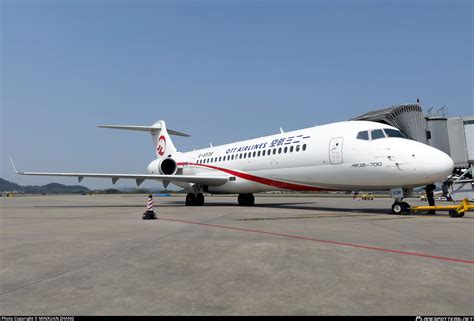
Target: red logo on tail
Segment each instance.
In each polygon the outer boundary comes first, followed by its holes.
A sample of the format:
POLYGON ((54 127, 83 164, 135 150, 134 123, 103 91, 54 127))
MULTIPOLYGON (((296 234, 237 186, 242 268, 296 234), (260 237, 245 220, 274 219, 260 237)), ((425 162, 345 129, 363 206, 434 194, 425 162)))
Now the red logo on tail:
POLYGON ((161 136, 160 136, 157 148, 157 153, 159 156, 163 156, 165 152, 166 146, 166 139, 163 135, 161 136))

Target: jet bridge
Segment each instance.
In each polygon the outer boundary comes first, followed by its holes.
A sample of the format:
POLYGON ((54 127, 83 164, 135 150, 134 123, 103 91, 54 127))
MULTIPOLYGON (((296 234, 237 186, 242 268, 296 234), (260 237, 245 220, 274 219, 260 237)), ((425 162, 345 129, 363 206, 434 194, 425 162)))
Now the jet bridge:
POLYGON ((427 129, 427 121, 423 114, 421 106, 418 104, 405 104, 388 107, 387 108, 375 110, 354 118, 351 120, 363 120, 379 122, 393 126, 399 129, 408 137, 423 143, 427 144, 426 127, 427 129))

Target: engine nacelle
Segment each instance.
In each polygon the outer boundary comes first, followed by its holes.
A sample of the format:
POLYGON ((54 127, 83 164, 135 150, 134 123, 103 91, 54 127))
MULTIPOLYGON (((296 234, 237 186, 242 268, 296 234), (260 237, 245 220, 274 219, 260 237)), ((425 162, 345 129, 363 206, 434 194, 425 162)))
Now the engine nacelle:
POLYGON ((160 174, 167 175, 172 175, 176 174, 177 170, 177 164, 175 160, 171 158, 165 158, 161 160, 159 164, 159 168, 160 174))
POLYGON ((151 175, 152 174, 173 175, 176 174, 178 167, 177 169, 177 164, 175 160, 171 158, 164 158, 160 160, 155 160, 148 165, 148 171, 151 175))

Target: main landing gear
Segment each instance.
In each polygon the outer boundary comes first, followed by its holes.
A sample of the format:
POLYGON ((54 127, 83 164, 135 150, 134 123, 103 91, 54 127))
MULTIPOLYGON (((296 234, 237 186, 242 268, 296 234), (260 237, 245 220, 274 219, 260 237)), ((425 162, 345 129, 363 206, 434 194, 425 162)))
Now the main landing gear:
POLYGON ((241 206, 251 206, 255 204, 255 198, 253 194, 249 193, 250 194, 239 194, 238 199, 238 204, 241 206))
POLYGON ((203 194, 201 193, 196 193, 198 194, 192 193, 188 193, 186 196, 186 201, 185 205, 188 206, 200 206, 204 205, 205 199, 203 194))
MULTIPOLYGON (((186 196, 185 206, 203 206, 205 201, 205 196, 201 193, 188 193, 186 196)), ((238 199, 238 204, 241 206, 251 206, 255 204, 255 198, 253 194, 249 193, 247 194, 239 194, 238 199)))

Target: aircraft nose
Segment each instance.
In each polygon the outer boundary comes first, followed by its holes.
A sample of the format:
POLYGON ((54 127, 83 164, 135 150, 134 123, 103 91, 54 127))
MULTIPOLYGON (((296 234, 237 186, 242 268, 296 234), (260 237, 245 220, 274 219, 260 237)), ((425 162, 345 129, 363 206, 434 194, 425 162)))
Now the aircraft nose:
POLYGON ((434 182, 443 180, 452 173, 454 166, 454 162, 450 156, 442 151, 432 147, 429 147, 425 152, 424 158, 426 176, 434 182))

